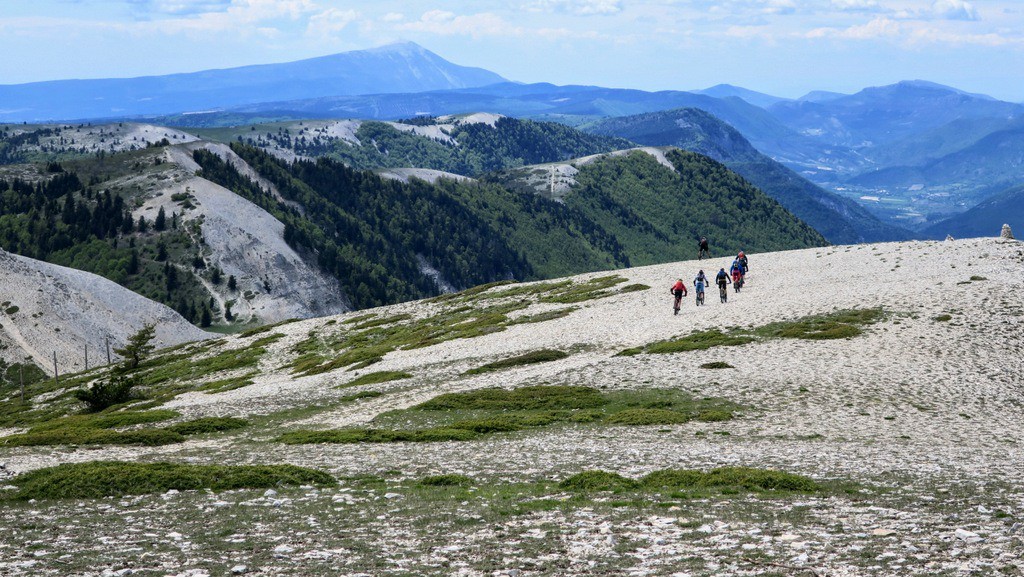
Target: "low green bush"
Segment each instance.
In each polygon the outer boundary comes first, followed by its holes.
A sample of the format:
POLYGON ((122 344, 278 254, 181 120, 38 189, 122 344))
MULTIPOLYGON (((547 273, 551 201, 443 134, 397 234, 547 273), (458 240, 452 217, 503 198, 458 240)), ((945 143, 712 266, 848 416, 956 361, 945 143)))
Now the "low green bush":
POLYGON ((444 474, 440 475, 430 476, 420 479, 419 484, 425 486, 463 486, 472 485, 473 481, 470 477, 458 474, 444 474))
POLYGON ((137 384, 137 380, 133 377, 122 374, 114 374, 108 380, 95 382, 87 389, 81 389, 74 391, 75 398, 85 403, 89 411, 98 412, 113 406, 125 403, 135 398, 133 394, 133 389, 137 384))
POLYGON ((286 444, 323 444, 380 443, 403 442, 426 442, 467 441, 477 437, 477 433, 465 429, 443 428, 432 428, 431 429, 403 430, 361 429, 327 430, 314 431, 304 430, 292 431, 282 435, 276 440, 286 444))
POLYGON ((638 408, 636 409, 628 409, 612 414, 606 418, 606 422, 613 424, 635 426, 680 424, 688 422, 691 418, 687 415, 676 411, 658 408, 638 408))
POLYGON ((464 393, 451 393, 440 395, 413 407, 419 410, 480 410, 503 411, 552 410, 563 409, 584 409, 601 407, 608 402, 598 390, 590 387, 576 386, 549 386, 538 385, 509 389, 488 388, 464 393))
POLYGON ((11 446, 91 445, 127 445, 156 446, 179 443, 185 440, 181 434, 165 429, 144 429, 121 432, 104 429, 82 428, 61 428, 32 433, 26 433, 0 438, 0 445, 11 446))
POLYGON ((82 428, 95 429, 110 429, 141 424, 147 424, 172 419, 179 416, 178 412, 170 410, 153 410, 149 411, 123 411, 104 413, 97 413, 82 415, 74 415, 43 422, 30 428, 28 433, 39 433, 52 430, 69 428, 74 429, 82 428))
POLYGON ((233 430, 249 426, 250 422, 244 419, 229 417, 204 417, 198 419, 182 422, 166 428, 166 429, 182 435, 190 435, 219 432, 224 431, 233 430))
POLYGON ((735 417, 731 411, 719 410, 703 410, 696 417, 696 421, 707 422, 718 422, 731 420, 735 417))
POLYGON ((707 369, 724 369, 735 368, 727 362, 721 361, 710 362, 701 364, 698 368, 707 369))
POLYGON ((568 478, 559 483, 559 487, 566 490, 583 492, 629 490, 637 488, 637 482, 618 474, 596 470, 580 472, 568 478))
POLYGON ((344 388, 381 383, 410 378, 414 375, 401 371, 382 371, 380 372, 368 373, 350 381, 337 386, 336 388, 344 388))
POLYGON ((644 487, 653 489, 662 488, 691 489, 693 488, 734 487, 757 491, 779 491, 812 492, 820 489, 819 485, 811 479, 803 476, 774 470, 745 467, 720 467, 707 472, 684 470, 666 470, 656 471, 642 478, 639 483, 644 487))
POLYGON ((108 461, 68 464, 33 471, 17 476, 10 482, 18 488, 13 497, 17 499, 80 499, 165 492, 172 489, 181 490, 211 489, 217 491, 235 489, 275 487, 281 485, 295 485, 310 484, 328 486, 336 484, 336 480, 325 472, 289 465, 249 465, 241 466, 156 463, 151 464, 108 461))
POLYGON ((513 357, 499 361, 492 362, 473 369, 467 370, 464 374, 469 375, 480 374, 504 369, 513 367, 554 361, 564 359, 570 355, 562 351, 547 349, 542 349, 513 357))

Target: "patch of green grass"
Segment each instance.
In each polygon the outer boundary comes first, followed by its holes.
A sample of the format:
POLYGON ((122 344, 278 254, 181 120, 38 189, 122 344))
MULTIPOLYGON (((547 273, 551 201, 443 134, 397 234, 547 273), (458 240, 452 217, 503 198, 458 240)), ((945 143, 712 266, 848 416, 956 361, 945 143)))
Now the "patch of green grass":
POLYGON ((387 382, 410 378, 414 375, 401 371, 382 371, 380 372, 368 373, 350 381, 337 386, 336 388, 344 388, 382 383, 387 382))
POLYGON ((562 351, 547 349, 541 349, 506 359, 490 363, 468 370, 462 374, 469 375, 480 374, 504 369, 519 366, 549 362, 563 359, 569 357, 568 353, 562 351))
POLYGON ((718 422, 731 420, 735 417, 731 411, 723 410, 705 410, 698 413, 695 419, 702 422, 718 422))
POLYGON ((728 363, 723 361, 714 361, 712 362, 704 363, 699 366, 699 368, 706 369, 729 369, 734 367, 728 363))
POLYGON ((756 491, 779 491, 812 492, 820 490, 820 485, 808 477, 774 470, 745 467, 720 467, 707 472, 669 469, 652 472, 639 480, 640 486, 651 489, 661 489, 665 488, 680 489, 713 488, 740 488, 756 491))
POLYGON ((208 394, 214 394, 232 390, 248 386, 254 383, 253 378, 259 374, 257 370, 239 376, 211 381, 199 387, 197 390, 202 391, 208 394))
POLYGON ((384 317, 371 319, 355 324, 352 328, 352 330, 362 330, 392 324, 411 319, 413 315, 409 314, 400 314, 389 317, 384 317))
POLYGON ((735 494, 741 490, 759 492, 798 492, 805 493, 822 491, 823 487, 811 479, 800 475, 773 470, 744 467, 721 467, 709 471, 669 469, 655 471, 639 479, 634 480, 615 473, 598 470, 585 471, 567 478, 558 485, 561 489, 577 492, 594 492, 599 491, 652 493, 666 490, 681 491, 704 491, 713 489, 725 494, 735 494))
POLYGON ((157 446, 178 443, 185 441, 183 436, 175 432, 164 429, 142 429, 122 432, 105 429, 79 428, 59 428, 40 432, 19 434, 0 438, 0 446, 42 446, 65 445, 126 445, 157 446))
POLYGON ((783 321, 748 330, 733 330, 726 332, 716 329, 697 332, 684 336, 623 350, 616 356, 632 356, 644 353, 652 354, 677 353, 723 346, 740 346, 760 340, 776 338, 793 338, 813 340, 822 340, 854 337, 862 333, 862 327, 881 321, 886 317, 885 311, 879 308, 843 310, 821 315, 813 315, 790 321, 783 321))
POLYGON ((616 275, 592 278, 585 282, 573 282, 565 286, 548 291, 545 295, 540 297, 540 302, 570 304, 602 298, 614 294, 610 289, 616 285, 626 281, 624 277, 616 275))
POLYGON ((635 409, 628 409, 611 415, 607 417, 606 421, 612 424, 636 426, 655 425, 664 425, 685 423, 690 420, 689 416, 683 413, 666 409, 656 408, 637 408, 635 409))
POLYGON ((373 428, 323 431, 298 431, 282 436, 279 441, 293 444, 308 443, 372 443, 470 440, 480 435, 511 432, 558 424, 632 425, 636 426, 684 423, 692 419, 721 420, 731 419, 736 405, 719 399, 694 399, 681 391, 672 389, 627 390, 604 393, 590 387, 568 386, 532 386, 515 389, 484 389, 462 393, 443 394, 414 407, 382 413, 373 419, 373 428))
POLYGON ((254 336, 291 323, 297 322, 302 319, 293 318, 274 323, 265 325, 245 330, 236 335, 240 338, 246 338, 254 336))
POLYGON ((573 475, 559 483, 559 487, 566 490, 581 492, 632 490, 638 488, 638 482, 618 474, 597 470, 590 470, 573 475))
POLYGON ((626 285, 620 288, 619 293, 624 293, 637 292, 651 289, 651 286, 639 283, 632 284, 626 285))
POLYGON ((984 281, 988 280, 987 278, 983 276, 973 275, 968 279, 971 281, 976 281, 974 282, 980 281, 984 281))
POLYGON ((579 309, 576 307, 570 307, 566 308, 556 309, 532 315, 526 315, 518 317, 510 322, 510 324, 516 324, 537 323, 564 317, 579 309))
POLYGON ((325 472, 289 465, 253 465, 239 466, 156 463, 149 464, 107 461, 59 465, 34 471, 17 476, 10 482, 19 489, 13 494, 13 499, 83 499, 165 492, 172 489, 179 490, 211 489, 217 491, 237 489, 309 484, 327 486, 336 485, 336 480, 325 472))
POLYGON ((74 415, 51 420, 41 423, 30 428, 27 433, 38 433, 60 429, 110 429, 135 425, 153 423, 172 419, 180 415, 176 411, 166 410, 155 410, 151 411, 125 411, 85 414, 87 415, 74 415))
POLYGON ((737 346, 754 341, 754 337, 747 335, 736 335, 724 333, 716 328, 705 331, 700 331, 678 338, 651 343, 644 347, 644 353, 651 355, 662 355, 676 353, 684 353, 690 351, 703 351, 716 346, 737 346))
POLYGON ((187 421, 170 426, 165 429, 183 435, 187 435, 204 434, 238 429, 246 427, 250 425, 249 421, 243 419, 231 417, 205 417, 187 421))
POLYGON ((291 431, 280 436, 277 441, 286 444, 320 444, 324 443, 337 444, 368 443, 466 441, 476 438, 478 434, 468 430, 448 428, 436 428, 416 430, 385 430, 364 428, 362 429, 328 430, 319 431, 303 430, 291 431))
POLYGON ((339 398, 339 402, 349 402, 361 399, 368 398, 374 398, 378 397, 383 396, 384 393, 377 391, 363 391, 357 393, 339 398))
POLYGON ((932 318, 934 319, 931 320, 938 322, 946 322, 951 321, 953 317, 949 314, 942 314, 932 318))
POLYGON ((429 476, 419 480, 419 485, 425 486, 436 487, 463 486, 473 485, 473 481, 470 477, 458 474, 443 474, 441 475, 429 476))
POLYGON ((595 408, 604 405, 607 401, 596 388, 577 386, 549 386, 537 385, 510 389, 489 388, 463 393, 451 393, 440 395, 413 407, 413 409, 424 411, 475 410, 504 411, 521 411, 595 408))

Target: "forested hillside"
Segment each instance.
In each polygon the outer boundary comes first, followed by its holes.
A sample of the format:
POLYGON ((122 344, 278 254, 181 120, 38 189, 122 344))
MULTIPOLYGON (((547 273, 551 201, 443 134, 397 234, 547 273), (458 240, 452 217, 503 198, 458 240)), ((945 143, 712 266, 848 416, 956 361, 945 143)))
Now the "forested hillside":
POLYGON ((510 190, 498 182, 464 183, 444 179, 435 186, 418 180, 408 184, 381 178, 328 159, 286 163, 257 148, 235 144, 233 150, 274 185, 286 200, 300 204, 305 210, 292 209, 213 154, 201 150, 194 153, 204 176, 246 197, 286 222, 285 240, 315 256, 319 265, 337 277, 357 308, 437 294, 440 289, 424 271, 424 261, 458 289, 506 278, 525 280, 674 260, 692 256, 694 240, 702 233, 714 237, 717 249, 759 251, 821 245, 824 238, 719 163, 693 153, 677 152, 670 154, 675 172, 643 152, 591 162, 581 168, 578 187, 562 203, 510 190))
POLYGON ((585 130, 601 135, 622 137, 637 143, 652 146, 675 146, 707 155, 721 162, 761 189, 834 243, 850 243, 905 239, 910 236, 907 232, 882 222, 856 203, 821 188, 756 150, 738 131, 708 113, 698 109, 686 108, 603 120, 584 126, 585 130))
POLYGON ((632 143, 624 139, 588 134, 557 123, 531 121, 493 115, 472 115, 468 117, 423 117, 395 122, 367 121, 344 121, 351 126, 351 133, 338 131, 338 122, 307 121, 222 129, 197 130, 199 134, 225 141, 241 142, 273 151, 284 151, 311 158, 326 157, 341 161, 352 168, 365 169, 411 167, 432 169, 469 176, 519 166, 563 160, 630 147, 632 143))
POLYGON ((212 319, 208 293, 197 280, 174 263, 184 261, 187 267, 198 271, 206 268, 200 249, 184 226, 179 226, 177 215, 161 212, 148 221, 145 217, 134 219, 124 197, 109 190, 84 185, 76 172, 67 172, 58 164, 50 163, 51 174, 32 183, 19 179, 0 179, 0 247, 13 253, 98 274, 152 299, 170 306, 191 322, 208 327, 212 319))

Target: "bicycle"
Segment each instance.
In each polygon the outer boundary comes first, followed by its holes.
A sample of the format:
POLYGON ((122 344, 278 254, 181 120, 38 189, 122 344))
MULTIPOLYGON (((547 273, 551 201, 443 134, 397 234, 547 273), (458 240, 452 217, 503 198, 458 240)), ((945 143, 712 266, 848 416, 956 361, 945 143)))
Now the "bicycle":
POLYGON ((709 251, 707 248, 700 248, 698 252, 698 260, 702 260, 704 258, 710 258, 709 251))
POLYGON ((696 306, 700 306, 704 305, 705 301, 705 291, 701 291, 696 293, 696 306))
POLYGON ((725 284, 721 284, 719 285, 720 291, 720 295, 721 303, 726 303, 727 301, 728 296, 727 289, 725 284))
POLYGON ((673 309, 674 311, 674 315, 678 315, 679 311, 681 307, 682 295, 677 293, 674 297, 674 305, 673 309))

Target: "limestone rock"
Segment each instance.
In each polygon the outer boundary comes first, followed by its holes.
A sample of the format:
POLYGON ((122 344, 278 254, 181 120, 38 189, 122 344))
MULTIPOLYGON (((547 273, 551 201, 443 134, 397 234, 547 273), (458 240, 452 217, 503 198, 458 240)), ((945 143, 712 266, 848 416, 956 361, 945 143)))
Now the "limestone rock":
POLYGON ((1011 227, 1007 223, 1002 226, 1000 237, 1004 239, 1014 239, 1011 227))

